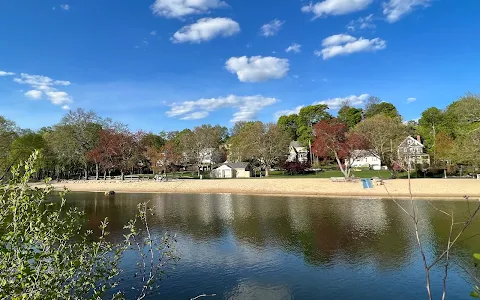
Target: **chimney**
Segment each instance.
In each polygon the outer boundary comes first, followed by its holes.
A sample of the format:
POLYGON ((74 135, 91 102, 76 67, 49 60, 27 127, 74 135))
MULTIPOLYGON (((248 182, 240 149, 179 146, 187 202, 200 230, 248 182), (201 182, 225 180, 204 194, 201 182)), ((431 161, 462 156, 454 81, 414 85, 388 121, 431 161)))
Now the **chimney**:
POLYGON ((421 139, 420 135, 417 135, 417 140, 420 144, 421 142, 422 144, 421 139))

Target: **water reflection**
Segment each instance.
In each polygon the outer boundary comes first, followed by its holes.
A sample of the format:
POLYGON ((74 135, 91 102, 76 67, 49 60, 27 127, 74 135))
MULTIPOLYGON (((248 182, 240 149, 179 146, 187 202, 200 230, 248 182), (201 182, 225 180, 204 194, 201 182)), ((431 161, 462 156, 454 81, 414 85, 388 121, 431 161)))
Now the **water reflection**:
MULTIPOLYGON (((135 216, 137 203, 149 201, 155 212, 150 222, 157 233, 167 230, 179 234, 178 248, 181 259, 179 266, 170 279, 164 282, 162 293, 170 299, 187 299, 202 293, 215 293, 222 299, 366 299, 424 299, 424 275, 413 235, 411 219, 393 202, 370 199, 327 199, 228 195, 119 194, 110 198, 98 193, 74 193, 69 195, 70 204, 85 210, 89 221, 87 227, 96 228, 105 216, 109 216, 113 240, 121 237, 123 224, 135 216)), ((433 254, 444 248, 449 228, 449 222, 424 202, 419 202, 422 235, 427 251, 433 254)), ((469 286, 459 277, 456 269, 452 269, 450 293, 455 293, 455 299, 468 299, 469 286)), ((458 219, 467 214, 467 208, 464 202, 440 202, 435 205, 454 211, 458 219)), ((478 239, 469 239, 459 245, 459 253, 467 256, 478 249, 478 239)), ((479 224, 478 220, 466 234, 472 234, 479 224)), ((439 279, 441 274, 434 271, 432 276, 439 279)), ((401 202, 408 208, 409 202, 401 202)))

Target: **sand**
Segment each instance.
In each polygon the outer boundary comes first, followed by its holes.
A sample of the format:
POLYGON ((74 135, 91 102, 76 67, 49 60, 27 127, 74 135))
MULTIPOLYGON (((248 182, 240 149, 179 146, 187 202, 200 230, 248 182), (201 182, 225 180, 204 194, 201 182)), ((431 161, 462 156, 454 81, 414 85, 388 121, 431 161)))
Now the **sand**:
MULTIPOLYGON (((57 189, 67 188, 72 191, 99 192, 112 191, 119 193, 220 193, 266 195, 310 196, 321 197, 359 197, 392 198, 408 198, 408 180, 403 179, 389 180, 384 181, 384 186, 375 186, 371 189, 363 189, 361 182, 332 182, 328 179, 302 178, 259 178, 253 179, 191 180, 178 180, 166 182, 144 181, 118 181, 112 180, 102 181, 63 181, 52 185, 57 189)), ((470 179, 411 179, 413 198, 450 199, 461 199, 466 195, 475 198, 480 198, 480 180, 470 179)))

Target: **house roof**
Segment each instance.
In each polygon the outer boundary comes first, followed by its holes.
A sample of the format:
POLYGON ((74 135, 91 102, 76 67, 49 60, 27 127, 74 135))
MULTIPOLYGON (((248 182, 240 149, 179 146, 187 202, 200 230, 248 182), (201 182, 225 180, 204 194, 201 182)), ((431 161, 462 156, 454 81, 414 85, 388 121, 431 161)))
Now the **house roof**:
POLYGON ((411 136, 409 136, 397 147, 401 148, 408 147, 419 146, 424 147, 424 145, 416 139, 411 136))
POLYGON ((248 167, 249 165, 249 163, 247 162, 240 162, 238 163, 226 163, 225 165, 229 166, 231 168, 235 169, 239 169, 243 168, 244 169, 248 167))
POLYGON ((295 141, 291 141, 290 144, 290 146, 297 148, 300 147, 304 147, 299 143, 301 142, 295 141))

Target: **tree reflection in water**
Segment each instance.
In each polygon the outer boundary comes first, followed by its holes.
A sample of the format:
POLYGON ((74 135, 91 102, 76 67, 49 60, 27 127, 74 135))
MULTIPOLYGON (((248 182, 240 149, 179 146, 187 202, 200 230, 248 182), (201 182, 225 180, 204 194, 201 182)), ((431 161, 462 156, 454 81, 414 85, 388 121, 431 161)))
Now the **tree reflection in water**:
MULTIPOLYGON (((107 197, 98 193, 73 193, 69 195, 70 204, 86 210, 89 228, 97 228, 101 220, 107 215, 110 220, 111 239, 121 239, 123 224, 134 216, 137 203, 149 200, 156 213, 150 222, 157 235, 165 231, 176 233, 179 237, 178 247, 181 260, 178 268, 164 284, 161 292, 170 299, 186 299, 201 293, 214 293, 226 299, 317 299, 316 295, 326 295, 324 299, 363 299, 370 297, 377 299, 424 299, 424 275, 412 231, 411 220, 391 200, 361 199, 335 199, 251 196, 239 195, 123 194, 107 197)), ((431 255, 443 249, 448 237, 449 224, 445 217, 435 212, 427 203, 419 202, 420 226, 427 252, 431 255)), ((468 299, 469 287, 461 278, 460 269, 453 267, 449 293, 456 299, 468 299)), ((478 250, 478 239, 473 238, 458 244, 458 253, 467 257, 478 250)), ((466 203, 445 201, 436 205, 454 211, 458 217, 467 212, 466 203)), ((480 223, 476 220, 464 237, 471 236, 480 223)), ((439 269, 432 277, 442 276, 439 269)), ((439 291, 441 286, 433 286, 434 291, 439 291)))

